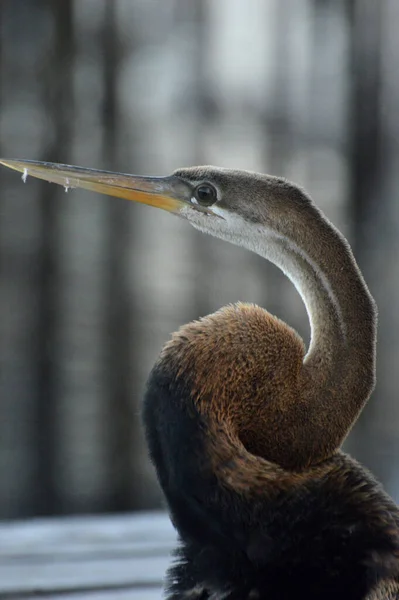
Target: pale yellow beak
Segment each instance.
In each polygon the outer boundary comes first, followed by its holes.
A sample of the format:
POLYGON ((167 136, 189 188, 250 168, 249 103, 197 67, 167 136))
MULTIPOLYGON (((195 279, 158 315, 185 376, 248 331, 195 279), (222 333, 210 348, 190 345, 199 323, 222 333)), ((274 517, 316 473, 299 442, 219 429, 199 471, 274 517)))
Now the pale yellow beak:
POLYGON ((0 159, 0 164, 20 172, 24 181, 30 176, 61 185, 66 189, 81 188, 150 205, 174 213, 179 213, 182 208, 190 204, 190 200, 192 193, 191 187, 176 176, 158 177, 145 177, 121 173, 105 171, 60 164, 35 161, 7 159, 0 159))

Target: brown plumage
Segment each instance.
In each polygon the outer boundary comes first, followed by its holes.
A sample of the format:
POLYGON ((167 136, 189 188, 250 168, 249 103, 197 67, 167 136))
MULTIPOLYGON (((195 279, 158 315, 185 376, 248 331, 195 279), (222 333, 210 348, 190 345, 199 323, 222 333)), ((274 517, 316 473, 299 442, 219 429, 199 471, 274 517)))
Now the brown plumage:
POLYGON ((177 377, 183 377, 190 371, 192 379, 192 400, 199 413, 205 417, 224 423, 233 431, 239 432, 240 440, 249 451, 258 456, 267 456, 270 460, 283 465, 290 462, 292 445, 298 420, 293 413, 301 410, 301 397, 304 384, 301 371, 305 350, 303 342, 296 333, 284 323, 255 305, 239 304, 225 307, 216 313, 196 322, 183 326, 164 347, 161 357, 178 365, 177 377), (271 425, 277 434, 271 438, 268 432, 271 425), (259 428, 259 421, 268 426, 259 428), (264 402, 266 396, 269 402, 264 402))
POLYGON ((346 241, 300 188, 282 179, 254 173, 207 167, 182 169, 165 178, 144 178, 59 165, 3 160, 6 165, 50 181, 92 189, 164 208, 185 218, 197 229, 257 252, 280 267, 294 283, 306 304, 311 326, 310 349, 289 326, 256 305, 236 304, 182 327, 164 347, 148 381, 143 413, 148 446, 180 540, 175 566, 168 572, 168 598, 172 600, 283 600, 298 596, 310 599, 392 600, 399 597, 399 509, 366 470, 339 449, 372 391, 375 379, 376 307, 346 241))

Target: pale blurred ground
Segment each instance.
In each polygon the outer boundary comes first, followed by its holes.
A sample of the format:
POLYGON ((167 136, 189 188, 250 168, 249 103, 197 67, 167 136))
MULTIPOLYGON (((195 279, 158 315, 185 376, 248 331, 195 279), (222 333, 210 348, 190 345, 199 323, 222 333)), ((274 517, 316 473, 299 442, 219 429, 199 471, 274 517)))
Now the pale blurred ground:
MULTIPOLYGON (((395 498, 399 499, 399 403, 397 395, 399 368, 399 266, 398 261, 399 191, 399 3, 395 0, 185 0, 2 0, 0 7, 0 155, 45 160, 145 174, 166 174, 181 166, 204 163, 258 170, 286 176, 305 186, 325 212, 349 238, 380 309, 378 387, 351 436, 346 448, 379 476, 395 498)), ((236 300, 257 302, 290 323, 308 340, 306 313, 294 289, 275 268, 248 252, 198 234, 185 223, 152 209, 75 190, 70 192, 29 179, 24 186, 16 173, 0 170, 0 517, 131 510, 160 506, 161 497, 144 449, 139 414, 145 379, 164 341, 181 324, 236 300)))

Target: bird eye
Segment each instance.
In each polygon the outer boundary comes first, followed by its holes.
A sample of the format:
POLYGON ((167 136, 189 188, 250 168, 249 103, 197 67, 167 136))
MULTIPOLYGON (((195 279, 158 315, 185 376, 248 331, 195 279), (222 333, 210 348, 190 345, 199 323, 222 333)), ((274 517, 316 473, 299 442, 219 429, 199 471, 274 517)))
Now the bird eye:
POLYGON ((199 204, 206 206, 210 206, 215 203, 217 199, 217 195, 216 191, 214 187, 208 184, 202 184, 197 187, 194 193, 195 197, 199 204))

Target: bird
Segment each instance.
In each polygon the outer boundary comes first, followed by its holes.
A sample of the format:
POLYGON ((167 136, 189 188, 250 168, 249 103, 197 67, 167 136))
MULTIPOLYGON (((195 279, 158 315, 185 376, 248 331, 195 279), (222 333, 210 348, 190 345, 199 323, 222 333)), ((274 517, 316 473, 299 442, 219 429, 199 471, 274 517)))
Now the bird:
POLYGON ((304 190, 283 178, 253 172, 207 166, 182 168, 165 177, 146 177, 36 161, 0 160, 2 164, 23 173, 72 188, 81 187, 161 208, 182 218, 198 230, 250 250, 277 265, 296 287, 306 307, 311 331, 309 347, 291 327, 259 306, 240 302, 182 326, 164 345, 148 379, 143 405, 143 420, 147 445, 178 539, 173 562, 166 576, 165 593, 168 600, 283 600, 299 597, 312 599, 391 600, 399 598, 399 508, 369 471, 340 449, 375 387, 377 308, 346 239, 328 220, 304 190))

